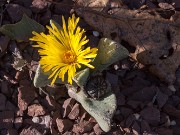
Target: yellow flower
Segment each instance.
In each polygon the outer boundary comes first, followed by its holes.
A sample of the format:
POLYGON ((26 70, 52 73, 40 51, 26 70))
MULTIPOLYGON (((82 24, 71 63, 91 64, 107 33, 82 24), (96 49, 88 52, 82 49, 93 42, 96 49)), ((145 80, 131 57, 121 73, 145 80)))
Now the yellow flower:
POLYGON ((65 21, 63 16, 62 15, 62 20, 63 26, 61 30, 56 27, 54 23, 52 23, 52 28, 48 26, 46 26, 49 31, 49 34, 40 33, 40 34, 33 32, 35 36, 29 39, 32 41, 36 41, 38 45, 33 45, 36 47, 40 47, 38 51, 40 55, 41 59, 40 60, 40 64, 44 72, 49 72, 49 70, 51 74, 50 74, 49 78, 53 78, 51 84, 52 85, 58 77, 62 79, 62 81, 64 81, 64 77, 67 72, 68 76, 68 81, 71 85, 72 83, 72 78, 74 77, 77 68, 81 68, 81 64, 82 64, 90 68, 94 68, 93 66, 88 63, 92 61, 92 59, 96 57, 97 53, 97 48, 93 48, 87 47, 86 49, 82 49, 85 47, 83 47, 88 41, 84 35, 85 31, 78 26, 77 25, 79 21, 79 18, 75 18, 75 16, 73 13, 72 18, 68 18, 68 22, 67 27, 65 21))

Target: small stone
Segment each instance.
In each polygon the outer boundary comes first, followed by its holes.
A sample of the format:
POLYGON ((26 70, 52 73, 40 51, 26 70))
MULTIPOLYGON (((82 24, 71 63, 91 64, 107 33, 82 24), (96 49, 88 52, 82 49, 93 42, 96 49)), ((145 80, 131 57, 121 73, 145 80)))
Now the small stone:
POLYGON ((90 132, 92 131, 95 124, 94 122, 86 121, 82 121, 78 124, 75 124, 73 127, 72 131, 77 134, 81 134, 85 133, 90 132))
POLYGON ((7 135, 18 135, 18 131, 15 129, 8 129, 7 131, 7 135))
POLYGON ((9 101, 7 101, 6 106, 6 110, 9 111, 14 111, 14 113, 17 109, 17 107, 9 101))
POLYGON ((26 128, 24 128, 20 133, 19 135, 43 135, 43 134, 39 132, 36 128, 30 127, 26 128))
POLYGON ((161 108, 166 104, 166 103, 168 99, 168 96, 160 91, 159 89, 157 92, 157 98, 156 96, 157 103, 160 109, 161 108))
POLYGON ((160 121, 160 111, 157 109, 153 107, 148 107, 146 108, 140 112, 140 114, 144 120, 145 120, 151 125, 158 125, 160 121))
POLYGON ((56 120, 57 125, 59 132, 63 133, 62 132, 68 131, 72 128, 73 124, 73 122, 68 119, 56 119, 56 120))
POLYGON ((18 96, 18 106, 20 109, 21 110, 26 110, 28 106, 35 98, 35 88, 34 87, 30 87, 26 85, 27 86, 20 86, 18 89, 18 93, 19 91, 18 96))
POLYGON ((40 123, 40 118, 38 117, 33 117, 32 120, 34 123, 40 123))
POLYGON ((21 127, 23 122, 23 118, 21 117, 17 117, 16 119, 15 117, 14 123, 15 127, 17 130, 21 127))
POLYGON ((62 117, 62 116, 59 110, 58 110, 53 113, 53 117, 52 120, 53 118, 52 123, 54 126, 56 124, 56 120, 57 118, 61 119, 62 117))
POLYGON ((8 13, 10 18, 11 18, 12 22, 16 22, 20 21, 23 15, 24 14, 25 14, 30 17, 31 17, 32 13, 30 9, 24 7, 17 4, 8 4, 7 9, 6 9, 8 13))
POLYGON ((68 116, 69 119, 75 120, 79 115, 80 111, 79 104, 77 102, 73 107, 71 111, 68 116))
POLYGON ((141 122, 141 133, 147 133, 151 131, 151 129, 147 121, 143 120, 141 122))
POLYGON ((176 108, 169 104, 167 104, 163 107, 163 111, 169 115, 170 116, 176 117, 176 118, 180 119, 180 110, 176 109, 176 108))
POLYGON ((168 128, 158 128, 157 130, 156 128, 156 133, 160 135, 174 135, 173 132, 173 130, 168 128))
POLYGON ((1 92, 8 97, 11 97, 11 92, 8 86, 9 85, 7 81, 2 81, 1 84, 1 92))
POLYGON ((101 135, 103 132, 101 128, 100 128, 98 124, 96 124, 93 128, 96 135, 101 135))
POLYGON ((9 41, 10 41, 9 37, 5 36, 1 36, 0 39, 0 54, 1 52, 0 57, 4 55, 8 46, 9 41))
POLYGON ((166 10, 171 10, 169 9, 173 10, 175 8, 173 6, 167 3, 164 3, 162 2, 158 4, 159 7, 166 10))
POLYGON ((132 130, 134 134, 135 135, 139 135, 140 133, 140 125, 135 121, 132 126, 132 130))
POLYGON ((48 1, 44 0, 33 0, 31 7, 32 11, 36 13, 42 12, 43 11, 47 8, 50 3, 48 1))
POLYGON ((52 122, 52 117, 51 119, 50 115, 45 115, 47 116, 41 116, 40 119, 41 117, 41 121, 42 122, 38 123, 45 126, 45 128, 49 129, 52 122))
POLYGON ((99 37, 99 32, 97 31, 93 31, 93 35, 96 37, 99 37))
POLYGON ((14 117, 14 112, 10 111, 2 111, 4 112, 0 112, 0 129, 6 128, 7 129, 11 129, 13 127, 14 117))
POLYGON ((73 133, 68 131, 67 131, 62 135, 73 135, 73 133))
POLYGON ((4 111, 6 106, 6 97, 2 94, 0 92, 0 111, 4 111))
POLYGON ((52 135, 59 135, 57 131, 56 130, 52 124, 50 127, 50 131, 52 135))
POLYGON ((40 116, 45 114, 46 112, 44 108, 42 108, 44 107, 39 104, 34 104, 28 107, 28 115, 33 117, 36 116, 40 116))
POLYGON ((129 108, 125 107, 121 107, 120 110, 121 113, 125 118, 132 114, 133 114, 133 110, 129 108))
POLYGON ((69 114, 75 103, 75 100, 72 98, 68 98, 70 99, 65 100, 63 106, 63 119, 65 117, 69 114))

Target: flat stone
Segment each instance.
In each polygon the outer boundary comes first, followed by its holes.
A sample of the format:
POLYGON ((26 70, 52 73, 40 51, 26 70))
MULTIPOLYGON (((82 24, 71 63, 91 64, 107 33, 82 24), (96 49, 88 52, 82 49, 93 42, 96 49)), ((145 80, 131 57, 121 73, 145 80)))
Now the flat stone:
POLYGON ((66 117, 71 111, 71 110, 73 107, 75 103, 75 100, 72 98, 68 98, 70 99, 65 100, 63 106, 63 117, 66 117))
POLYGON ((1 98, 0 103, 0 111, 4 111, 6 106, 6 97, 2 94, 0 92, 0 100, 1 98))
POLYGON ((18 131, 15 129, 8 129, 7 131, 7 135, 18 135, 18 131))
POLYGON ((15 117, 14 124, 16 129, 18 129, 22 126, 23 120, 23 118, 21 117, 17 117, 16 119, 15 117))
POLYGON ((160 111, 157 109, 153 107, 147 107, 141 111, 140 114, 144 120, 146 120, 149 124, 155 126, 153 125, 158 125, 160 121, 160 111))
POLYGON ((19 135, 43 135, 43 134, 39 132, 36 128, 30 127, 26 128, 24 128, 20 133, 19 135))
POLYGON ((14 111, 14 113, 17 109, 17 107, 9 101, 7 101, 6 106, 6 110, 9 111, 14 111))
POLYGON ((39 104, 34 104, 28 107, 28 115, 33 117, 36 116, 41 116, 45 114, 46 112, 44 108, 44 107, 39 104))
POLYGON ((44 0, 33 0, 31 7, 32 11, 36 13, 38 13, 44 11, 46 8, 47 10, 47 8, 50 3, 48 1, 44 0))
POLYGON ((97 123, 93 128, 95 133, 97 134, 95 135, 99 135, 103 133, 103 131, 97 123))
POLYGON ((19 91, 18 96, 18 108, 19 106, 20 110, 24 110, 23 111, 27 109, 28 105, 35 99, 35 88, 34 87, 26 86, 20 86, 18 89, 18 93, 19 91))
POLYGON ((20 21, 23 15, 24 14, 25 14, 30 17, 31 17, 32 13, 30 9, 24 7, 17 4, 8 4, 7 9, 6 9, 12 21, 12 22, 16 22, 20 21))
POLYGON ((79 115, 80 111, 80 107, 78 103, 76 103, 73 107, 71 111, 68 116, 69 119, 75 120, 79 115))
POLYGON ((73 124, 73 122, 68 119, 56 119, 57 126, 60 133, 67 131, 68 131, 72 128, 73 124))
POLYGON ((0 129, 6 128, 7 129, 12 129, 14 120, 14 112, 10 111, 2 111, 4 112, 0 112, 0 129))
POLYGON ((11 92, 8 85, 9 85, 7 81, 2 81, 1 84, 1 92, 8 97, 11 97, 11 92))

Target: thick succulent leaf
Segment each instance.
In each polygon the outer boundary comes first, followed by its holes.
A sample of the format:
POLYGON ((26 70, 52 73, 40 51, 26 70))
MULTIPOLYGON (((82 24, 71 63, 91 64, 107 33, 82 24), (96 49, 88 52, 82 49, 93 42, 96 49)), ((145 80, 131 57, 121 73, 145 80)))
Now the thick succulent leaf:
POLYGON ((127 57, 128 57, 129 53, 127 49, 121 45, 114 41, 110 39, 106 38, 102 38, 99 42, 98 47, 98 52, 97 56, 94 61, 93 64, 95 67, 95 71, 100 71, 100 72, 102 71, 110 65, 119 60, 121 60, 127 57))
MULTIPOLYGON (((50 84, 52 80, 53 79, 48 79, 48 78, 50 74, 51 73, 45 72, 47 73, 44 73, 40 65, 39 64, 37 70, 36 68, 36 73, 34 79, 34 86, 38 88, 39 87, 43 87, 50 84)), ((63 83, 61 80, 61 79, 58 78, 55 83, 63 83)))
POLYGON ((101 100, 96 100, 91 98, 87 98, 87 97, 83 88, 78 92, 75 91, 77 91, 76 87, 75 87, 71 85, 66 85, 67 89, 68 87, 68 92, 69 96, 73 98, 79 102, 83 107, 91 116, 95 118, 102 130, 106 132, 110 131, 111 127, 111 125, 112 119, 116 110, 117 105, 116 104, 116 96, 112 92, 110 93, 105 97, 101 100))
POLYGON ((85 69, 80 71, 76 73, 76 74, 73 79, 77 84, 77 85, 81 87, 84 86, 89 76, 89 68, 87 68, 85 69))
POLYGON ((15 24, 8 24, 4 25, 0 28, 0 32, 3 33, 3 34, 8 36, 12 39, 16 40, 20 42, 21 41, 28 41, 31 36, 32 38, 32 31, 34 31, 39 32, 37 33, 43 32, 45 31, 44 27, 32 19, 31 20, 28 16, 24 15, 23 16, 20 22, 19 22, 15 24))

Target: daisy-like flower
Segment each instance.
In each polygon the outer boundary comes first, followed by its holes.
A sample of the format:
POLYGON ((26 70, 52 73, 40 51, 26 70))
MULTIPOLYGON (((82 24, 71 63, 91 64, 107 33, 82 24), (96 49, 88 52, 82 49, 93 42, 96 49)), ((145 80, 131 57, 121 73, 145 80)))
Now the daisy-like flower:
POLYGON ((79 18, 75 18, 75 17, 74 13, 72 16, 73 17, 68 19, 68 23, 66 27, 66 25, 64 17, 62 15, 62 21, 63 25, 62 29, 58 29, 55 25, 56 24, 52 23, 52 28, 48 26, 46 26, 49 31, 47 35, 43 33, 38 34, 38 33, 33 31, 33 33, 34 37, 30 38, 31 41, 36 41, 37 43, 38 44, 33 46, 39 48, 38 52, 39 52, 41 58, 40 60, 40 64, 44 72, 49 72, 51 73, 48 79, 53 78, 51 84, 55 84, 54 83, 57 78, 61 78, 63 82, 64 81, 64 77, 67 72, 68 76, 68 83, 72 84, 72 78, 74 77, 77 68, 81 68, 81 64, 82 64, 90 68, 94 68, 95 67, 89 64, 92 60, 92 59, 96 57, 97 53, 97 48, 92 48, 88 47, 85 49, 83 49, 85 44, 89 41, 83 34, 85 33, 84 29, 82 29, 78 26, 77 25, 79 21, 79 18))

